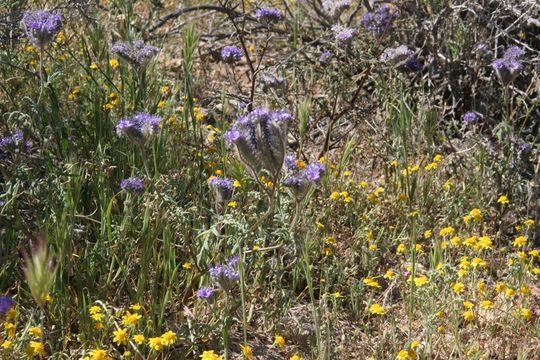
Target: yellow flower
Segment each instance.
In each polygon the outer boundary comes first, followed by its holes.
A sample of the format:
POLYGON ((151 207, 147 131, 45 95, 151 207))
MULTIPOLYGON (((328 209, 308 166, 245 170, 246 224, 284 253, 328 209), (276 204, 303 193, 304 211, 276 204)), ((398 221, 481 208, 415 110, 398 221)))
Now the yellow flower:
POLYGON ((483 309, 487 309, 485 310, 491 309, 495 306, 494 305, 492 301, 488 300, 485 300, 480 302, 480 307, 483 309))
POLYGON ((231 201, 227 203, 227 206, 234 209, 237 208, 237 204, 238 205, 236 201, 231 201))
POLYGON ((285 341, 284 337, 280 335, 276 335, 275 338, 274 342, 274 346, 278 347, 280 350, 284 350, 285 345, 285 341))
POLYGON ((28 346, 26 350, 26 353, 30 356, 44 356, 45 354, 45 350, 44 345, 40 342, 31 341, 28 346))
POLYGON ((439 163, 433 162, 429 164, 424 167, 424 168, 426 171, 430 171, 437 170, 438 166, 438 164, 439 163))
POLYGON ((212 350, 208 351, 204 351, 202 355, 200 355, 201 360, 223 360, 223 356, 219 356, 212 350))
POLYGON ((474 208, 469 213, 470 216, 478 222, 482 221, 483 217, 481 210, 474 208))
POLYGON ((140 345, 144 343, 145 341, 146 340, 144 335, 142 334, 137 334, 133 336, 133 340, 136 344, 140 345))
POLYGON ((192 264, 188 262, 185 262, 182 266, 182 268, 186 270, 190 270, 192 268, 192 264))
POLYGON ((295 356, 294 354, 291 358, 290 356, 290 360, 302 360, 301 356, 297 354, 295 356))
POLYGON ((359 186, 364 189, 368 187, 369 184, 365 181, 363 181, 359 183, 359 186))
POLYGON ((243 356, 248 359, 252 359, 253 357, 253 353, 252 348, 248 345, 247 344, 245 345, 242 344, 240 345, 243 356))
POLYGON ((433 159, 433 161, 439 163, 443 161, 443 156, 439 154, 436 154, 433 159))
POLYGON ((439 235, 439 236, 444 237, 449 235, 453 235, 455 231, 455 229, 453 227, 449 226, 450 227, 446 227, 440 230, 439 235))
POLYGON ((170 88, 169 86, 165 85, 161 87, 161 93, 165 95, 169 93, 171 89, 170 88))
POLYGON ((467 321, 472 321, 474 318, 474 314, 472 310, 467 310, 462 314, 463 318, 467 321))
POLYGON ((492 243, 491 239, 487 236, 483 236, 478 239, 478 243, 476 244, 479 248, 487 250, 492 248, 492 243))
POLYGON ((95 70, 99 69, 98 68, 98 65, 96 63, 92 63, 90 66, 90 69, 95 70))
POLYGON ((152 337, 154 338, 150 338, 148 342, 149 346, 152 350, 159 351, 163 348, 163 339, 160 337, 152 337))
POLYGON ((382 306, 378 304, 372 304, 369 309, 369 312, 373 314, 379 315, 383 315, 386 313, 386 309, 382 306))
POLYGON ((11 307, 6 313, 6 321, 10 321, 14 320, 17 314, 17 310, 13 307, 11 307))
POLYGON ((170 331, 165 332, 161 337, 162 339, 162 343, 164 346, 168 346, 172 345, 176 342, 177 338, 177 336, 175 332, 168 330, 170 331))
POLYGON ((395 358, 398 360, 403 360, 416 359, 416 354, 413 350, 409 349, 410 350, 403 350, 399 351, 395 358))
POLYGON ((112 357, 109 356, 106 350, 100 349, 94 349, 89 352, 90 357, 89 360, 112 360, 112 357))
POLYGON ((414 282, 417 287, 421 287, 429 283, 429 279, 425 276, 420 276, 422 277, 416 277, 414 278, 414 282))
POLYGON ((527 243, 527 238, 524 236, 520 236, 516 238, 512 244, 515 247, 522 247, 526 245, 527 243))
POLYGON ((427 239, 431 237, 432 235, 432 230, 431 230, 427 229, 429 230, 424 231, 424 238, 427 239))
POLYGON ((104 329, 104 324, 100 322, 96 322, 95 327, 95 329, 100 330, 104 329))
POLYGON ((520 315, 526 320, 530 320, 532 316, 532 313, 530 309, 526 308, 521 308, 520 311, 520 315))
POLYGON ((396 251, 398 253, 404 253, 406 250, 406 245, 402 243, 400 243, 397 248, 396 251))
POLYGON ((483 280, 480 280, 477 285, 477 289, 482 295, 485 292, 486 284, 483 280))
POLYGON ((159 101, 157 105, 157 108, 161 110, 161 109, 165 108, 166 104, 166 102, 162 100, 163 101, 159 101))
POLYGON ((443 184, 443 188, 446 192, 447 191, 451 190, 454 186, 454 184, 452 180, 448 180, 443 184))
POLYGON ((233 184, 234 188, 238 188, 242 186, 241 185, 240 181, 236 180, 234 180, 233 184))
POLYGON ((127 312, 122 318, 122 322, 123 326, 129 326, 133 327, 136 326, 139 320, 142 316, 140 314, 127 312))
POLYGON ((104 314, 100 312, 96 313, 89 316, 95 321, 99 322, 103 320, 104 316, 104 314))
POLYGON ((37 327, 31 327, 28 331, 31 335, 37 338, 41 337, 42 336, 42 332, 41 328, 37 327))
POLYGON ((102 308, 99 306, 95 305, 91 307, 90 306, 89 313, 91 315, 95 314, 100 313, 102 312, 102 308))
POLYGON ((510 203, 509 202, 509 200, 507 196, 503 195, 502 195, 498 198, 497 203, 498 203, 502 205, 510 203))
POLYGON ((139 303, 134 304, 130 305, 130 309, 134 311, 139 311, 143 308, 142 307, 139 303))
POLYGON ((474 306, 475 305, 471 302, 469 301, 465 301, 464 300, 463 305, 466 309, 472 309, 474 306))
POLYGON ((123 357, 126 358, 130 358, 132 355, 131 351, 127 350, 125 352, 124 350, 123 357))
POLYGON ((410 345, 410 348, 414 350, 420 347, 421 345, 421 343, 419 341, 415 340, 413 340, 410 345))
POLYGON ((118 68, 120 65, 118 60, 114 58, 109 60, 109 64, 113 70, 119 69, 118 68))
POLYGON ((535 221, 532 219, 528 219, 523 221, 523 225, 524 225, 528 228, 530 228, 534 226, 535 225, 535 221))
POLYGON ((384 276, 383 276, 385 279, 392 280, 394 277, 395 279, 396 273, 391 270, 387 270, 384 276))
POLYGON ((15 334, 16 328, 16 326, 12 323, 8 322, 4 322, 3 327, 4 325, 4 331, 5 329, 8 338, 13 338, 15 334))
POLYGON ((379 289, 381 288, 381 286, 377 281, 370 277, 366 277, 368 278, 363 279, 363 283, 368 286, 371 287, 379 289))
POLYGON ((127 345, 128 338, 128 334, 127 329, 118 329, 113 332, 113 339, 112 341, 116 343, 119 347, 120 344, 127 345))
POLYGON ((464 290, 464 284, 460 282, 457 282, 452 285, 452 287, 453 291, 457 294, 461 294, 464 290))
POLYGON ((13 348, 13 342, 9 340, 5 340, 0 346, 4 349, 2 350, 9 350, 13 348))

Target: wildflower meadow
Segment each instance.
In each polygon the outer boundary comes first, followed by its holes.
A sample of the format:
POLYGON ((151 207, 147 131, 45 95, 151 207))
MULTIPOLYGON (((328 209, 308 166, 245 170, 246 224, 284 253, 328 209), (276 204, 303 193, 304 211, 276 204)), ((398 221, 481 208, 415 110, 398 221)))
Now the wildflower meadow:
POLYGON ((155 360, 223 360, 540 359, 540 3, 536 0, 23 0, 0 0, 0 359, 155 360))

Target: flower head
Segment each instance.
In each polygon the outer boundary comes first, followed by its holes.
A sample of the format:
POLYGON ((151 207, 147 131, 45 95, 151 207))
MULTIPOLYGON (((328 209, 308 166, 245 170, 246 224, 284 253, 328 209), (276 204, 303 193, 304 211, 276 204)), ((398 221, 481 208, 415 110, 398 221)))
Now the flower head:
POLYGON ((332 30, 335 36, 336 40, 342 43, 349 43, 352 39, 356 32, 356 30, 351 28, 344 27, 340 25, 337 24, 332 26, 331 30, 332 30))
POLYGON ((28 38, 33 44, 42 49, 55 39, 57 32, 62 28, 62 16, 57 12, 53 12, 46 10, 34 10, 32 11, 27 11, 23 14, 22 21, 24 27, 28 38))
POLYGON ((0 151, 7 152, 11 152, 19 150, 21 148, 24 150, 28 150, 33 144, 29 141, 25 141, 23 132, 19 130, 12 133, 1 138, 0 139, 0 151))
POLYGON ((110 52, 118 56, 124 60, 138 67, 143 67, 147 65, 153 57, 157 55, 160 49, 154 46, 146 44, 141 40, 137 40, 132 42, 120 41, 115 42, 110 48, 110 52))
POLYGON ((216 195, 218 202, 223 202, 230 199, 232 197, 233 189, 234 189, 233 180, 228 178, 212 176, 208 181, 209 186, 215 190, 216 195))
POLYGON ((198 290, 197 290, 196 294, 199 299, 208 299, 213 296, 214 292, 214 289, 210 287, 203 287, 198 290))
POLYGON ((350 7, 350 0, 323 0, 322 5, 324 12, 333 18, 337 18, 344 11, 350 7))
POLYGON ((387 29, 391 27, 395 19, 399 17, 400 14, 398 9, 395 4, 385 3, 381 4, 375 12, 369 12, 365 13, 362 17, 362 22, 364 26, 374 34, 379 35, 383 33, 387 29))
POLYGON ((525 51, 521 48, 516 46, 512 46, 506 50, 502 58, 497 59, 492 62, 491 65, 495 71, 500 80, 505 86, 511 83, 519 74, 523 68, 523 64, 521 63, 520 58, 525 55, 525 51))
POLYGON ((239 48, 238 47, 233 45, 234 46, 228 46, 224 47, 221 51, 221 58, 224 62, 229 64, 233 64, 239 61, 243 56, 243 51, 239 48))
POLYGON ((231 258, 224 264, 216 265, 212 267, 208 270, 211 278, 220 286, 225 290, 228 290, 232 287, 233 283, 240 279, 240 275, 237 269, 239 258, 235 256, 231 258))
POLYGON ((477 112, 473 111, 469 111, 463 115, 463 122, 465 125, 469 125, 476 122, 480 119, 481 116, 482 115, 477 112))
POLYGON ((138 194, 140 194, 144 192, 144 180, 140 178, 134 177, 133 177, 122 180, 120 184, 121 189, 131 193, 138 194))
POLYGON ((4 316, 12 307, 14 303, 13 299, 11 297, 7 296, 0 296, 0 316, 4 316))
POLYGON ((138 112, 131 117, 123 118, 117 123, 116 128, 117 133, 120 137, 124 136, 137 143, 144 143, 152 137, 156 133, 159 128, 161 121, 160 117, 143 112, 138 112))
POLYGON ((260 21, 266 23, 271 23, 280 21, 283 17, 283 13, 281 11, 274 7, 269 7, 271 8, 263 8, 257 9, 255 13, 255 17, 260 21))

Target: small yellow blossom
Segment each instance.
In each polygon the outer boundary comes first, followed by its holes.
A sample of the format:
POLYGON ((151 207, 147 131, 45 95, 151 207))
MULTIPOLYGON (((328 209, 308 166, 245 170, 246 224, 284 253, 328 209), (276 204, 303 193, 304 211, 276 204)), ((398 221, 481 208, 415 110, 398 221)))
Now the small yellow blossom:
POLYGON ((386 309, 382 306, 378 304, 372 304, 369 309, 370 314, 383 315, 386 313, 386 309))
POLYGON ((168 330, 170 331, 165 332, 161 337, 162 339, 162 343, 164 346, 168 346, 172 345, 176 342, 177 338, 177 336, 175 332, 168 330))
POLYGON ((509 200, 507 196, 503 195, 502 195, 498 198, 497 203, 498 203, 502 205, 508 204, 509 202, 509 200))
POLYGON ((526 320, 530 320, 532 316, 532 311, 530 309, 526 308, 521 308, 520 310, 520 314, 522 318, 526 320))
POLYGON ((45 348, 43 343, 39 342, 31 341, 28 346, 26 350, 26 353, 30 356, 38 356, 43 357, 45 354, 45 348))
POLYGON ((488 300, 485 300, 480 302, 480 307, 483 309, 487 309, 485 310, 491 309, 495 306, 494 305, 492 301, 488 300))
POLYGON ((233 208, 233 209, 237 208, 238 205, 236 201, 231 201, 227 203, 227 205, 229 208, 233 208))
POLYGON ((274 346, 278 347, 280 350, 284 350, 285 345, 285 341, 284 337, 280 335, 276 335, 275 338, 274 342, 274 346))
POLYGON ((113 70, 119 69, 118 68, 120 65, 118 60, 114 58, 109 60, 109 64, 113 70))
POLYGON ((379 289, 381 288, 381 286, 377 281, 370 277, 366 277, 368 278, 363 279, 363 283, 368 286, 371 287, 379 289))
POLYGON ((188 270, 192 269, 192 264, 188 262, 185 262, 182 266, 183 269, 188 270))
POLYGON ((383 277, 386 279, 391 280, 395 278, 396 274, 395 272, 391 270, 387 270, 383 277))
POLYGON ((432 235, 432 230, 431 230, 427 229, 429 230, 424 231, 424 238, 427 239, 431 237, 432 235))
POLYGON ((289 360, 302 360, 301 356, 297 354, 295 355, 293 355, 292 358, 291 356, 289 360))
POLYGON ((463 293, 465 287, 463 283, 459 282, 457 282, 452 285, 452 287, 453 291, 457 294, 459 294, 463 293))
POLYGON ((140 314, 127 312, 122 318, 122 325, 127 326, 133 327, 136 326, 139 320, 142 316, 140 314))
POLYGON ((421 287, 429 283, 429 279, 425 276, 419 276, 421 277, 416 277, 414 278, 414 282, 416 287, 421 287))
POLYGON ((253 357, 253 353, 252 348, 248 345, 242 345, 242 344, 240 345, 243 356, 248 359, 252 359, 253 357))
POLYGON ((474 318, 474 312, 471 310, 467 310, 462 314, 463 318, 467 321, 472 321, 474 318))
POLYGON ((9 350, 13 348, 13 342, 10 340, 6 340, 0 345, 4 351, 9 350))
POLYGON ((527 243, 527 237, 523 236, 519 236, 513 241, 512 245, 515 247, 524 247, 527 243))
POLYGON ((91 71, 92 70, 96 70, 98 69, 98 65, 96 63, 92 63, 90 66, 91 71))
POLYGON ((144 344, 145 340, 146 340, 145 336, 142 334, 137 334, 133 336, 133 341, 137 344, 139 345, 144 344))
POLYGON ((113 331, 113 339, 112 341, 116 343, 119 347, 120 344, 127 345, 128 337, 128 333, 127 329, 122 329, 123 328, 113 331))
POLYGON ((28 331, 31 335, 37 338, 41 337, 42 335, 42 329, 39 327, 31 327, 28 331))
POLYGON ((209 351, 204 351, 202 355, 200 355, 201 360, 223 360, 223 356, 216 355, 215 352, 212 350, 209 351))
POLYGON ((399 255, 399 253, 404 253, 406 250, 406 245, 402 243, 400 243, 397 248, 396 251, 399 255))
POLYGON ((153 337, 148 340, 148 344, 151 350, 158 351, 160 351, 163 347, 163 339, 160 337, 153 337))

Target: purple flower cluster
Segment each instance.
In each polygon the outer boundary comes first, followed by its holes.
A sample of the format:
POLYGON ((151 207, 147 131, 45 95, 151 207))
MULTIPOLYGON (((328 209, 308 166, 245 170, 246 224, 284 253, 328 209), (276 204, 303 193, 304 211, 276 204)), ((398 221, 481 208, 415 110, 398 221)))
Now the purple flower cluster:
POLYGON ((319 62, 324 63, 332 56, 332 53, 329 51, 325 51, 320 55, 319 60, 319 62))
POLYGON ((124 41, 118 41, 113 44, 110 48, 110 52, 118 56, 128 62, 134 65, 139 67, 143 67, 147 65, 152 58, 157 55, 160 49, 154 46, 145 44, 143 40, 136 40, 131 43, 124 41))
POLYGON ((208 299, 213 296, 214 292, 214 289, 210 287, 203 287, 198 290, 197 290, 196 294, 199 299, 208 299))
POLYGON ((233 64, 239 61, 240 61, 243 56, 244 55, 242 50, 236 46, 232 45, 233 46, 228 46, 224 47, 221 51, 221 60, 228 64, 233 64))
POLYGON ((365 27, 372 32, 378 35, 382 34, 386 29, 391 27, 394 20, 400 16, 399 10, 396 5, 388 3, 384 3, 378 7, 378 9, 374 12, 369 12, 365 13, 362 17, 362 22, 365 27))
POLYGON ((263 8, 257 9, 255 13, 255 17, 261 22, 268 23, 274 23, 279 21, 283 19, 283 14, 281 11, 274 7, 269 7, 271 8, 263 8))
POLYGON ((4 315, 10 310, 14 303, 12 298, 8 296, 0 296, 0 315, 4 315))
POLYGON ((23 15, 22 20, 27 36, 32 43, 42 49, 55 39, 55 37, 62 27, 62 17, 59 13, 46 10, 34 10, 32 11, 26 11, 23 15))
POLYGON ((284 185, 290 188, 294 196, 299 200, 303 199, 311 186, 319 183, 322 177, 326 167, 318 162, 312 163, 303 169, 299 171, 294 155, 287 155, 285 159, 285 166, 288 174, 284 181, 284 185))
POLYGON ((144 143, 154 135, 159 128, 161 121, 160 117, 143 112, 138 112, 131 117, 123 118, 117 123, 116 128, 117 133, 119 137, 125 136, 129 139, 137 143, 144 143))
POLYGON ((232 179, 221 177, 211 177, 208 182, 209 186, 215 190, 218 201, 222 202, 228 200, 232 197, 233 190, 234 188, 232 179))
POLYGON ((19 130, 14 132, 13 133, 2 138, 0 138, 0 150, 7 152, 8 151, 15 151, 19 149, 23 145, 24 150, 28 150, 33 144, 29 141, 25 141, 23 132, 19 130))
POLYGON ((276 111, 272 112, 267 109, 261 108, 256 108, 251 112, 244 116, 239 116, 236 122, 230 130, 226 132, 225 137, 226 141, 235 145, 242 161, 248 166, 255 177, 262 168, 275 177, 281 170, 285 156, 287 125, 293 119, 291 114, 285 111, 276 111))
POLYGON ((258 80, 262 83, 265 90, 269 88, 277 88, 284 84, 285 80, 283 77, 279 77, 271 74, 263 74, 258 80))
POLYGON ((491 65, 495 71, 500 80, 505 86, 511 83, 519 74, 523 68, 523 64, 521 63, 520 58, 525 55, 525 51, 521 48, 517 46, 512 46, 506 50, 502 58, 497 59, 492 62, 491 65))
POLYGON ((140 194, 144 192, 144 180, 140 178, 134 177, 133 177, 122 180, 120 184, 121 189, 134 194, 140 194))
POLYGON ((225 290, 228 290, 232 287, 233 283, 240 279, 240 275, 237 269, 237 267, 239 260, 239 256, 234 256, 229 259, 226 264, 220 265, 216 265, 210 268, 209 271, 210 276, 214 282, 215 282, 225 290))
POLYGON ((332 30, 337 41, 341 42, 342 43, 349 43, 352 39, 356 32, 356 30, 351 28, 344 27, 340 25, 337 24, 332 26, 332 30))
POLYGON ((350 7, 350 0, 323 0, 322 5, 323 11, 331 17, 333 18, 337 18, 342 12, 350 7))
POLYGON ((405 45, 401 45, 395 48, 389 48, 385 49, 381 56, 379 60, 383 63, 387 63, 395 66, 402 70, 414 72, 419 71, 423 68, 422 64, 418 59, 414 57, 413 52, 405 45))
POLYGON ((468 111, 470 112, 466 112, 463 116, 463 122, 465 125, 469 125, 475 123, 481 118, 481 114, 475 111, 468 111))

